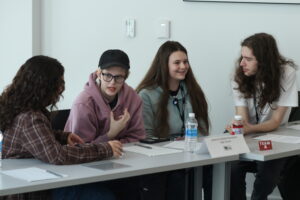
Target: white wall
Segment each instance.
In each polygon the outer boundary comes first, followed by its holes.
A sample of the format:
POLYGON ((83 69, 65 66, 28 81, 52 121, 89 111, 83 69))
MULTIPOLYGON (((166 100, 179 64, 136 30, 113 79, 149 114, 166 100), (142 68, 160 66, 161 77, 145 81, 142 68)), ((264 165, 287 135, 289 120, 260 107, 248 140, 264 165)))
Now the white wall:
POLYGON ((256 32, 267 32, 273 34, 278 40, 282 54, 292 58, 300 64, 299 50, 300 42, 299 38, 300 30, 297 26, 300 15, 300 5, 249 4, 184 2, 180 0, 153 0, 149 1, 133 0, 112 0, 108 1, 90 0, 52 0, 42 2, 42 53, 58 58, 66 68, 66 85, 65 98, 59 105, 64 108, 70 107, 73 100, 81 90, 90 73, 96 69, 99 57, 103 51, 109 48, 120 48, 126 51, 129 55, 132 67, 130 76, 128 80, 129 85, 136 87, 146 72, 158 48, 165 40, 156 39, 156 22, 160 19, 169 19, 171 23, 171 40, 178 40, 188 49, 191 65, 201 86, 204 90, 210 105, 210 115, 214 134, 220 133, 233 114, 233 106, 229 84, 229 80, 235 60, 239 56, 240 43, 242 39, 256 32), (132 39, 125 37, 125 18, 136 18, 136 37, 132 39))
POLYGON ((11 81, 21 64, 23 64, 25 60, 32 56, 32 32, 33 28, 32 17, 33 13, 32 6, 32 0, 19 1, 15 0, 0 0, 0 91, 2 91, 11 81))
POLYGON ((66 90, 64 94, 65 98, 59 103, 60 108, 69 108, 76 95, 80 92, 90 73, 96 69, 99 57, 103 51, 109 48, 120 48, 126 51, 130 56, 132 68, 128 83, 135 88, 146 72, 158 48, 166 40, 156 39, 156 22, 160 19, 167 19, 171 21, 171 40, 178 40, 188 49, 190 61, 197 78, 206 93, 210 108, 210 115, 214 134, 220 133, 233 114, 233 106, 229 84, 230 75, 233 69, 233 65, 239 54, 240 40, 256 32, 267 32, 272 34, 276 37, 282 54, 293 59, 299 64, 300 60, 299 53, 300 40, 298 39, 300 30, 297 23, 300 17, 300 5, 257 4, 229 3, 184 2, 180 0, 154 0, 150 1, 130 0, 126 1, 118 0, 103 1, 93 0, 53 0, 49 1, 23 0, 0 0, 0 71, 2 75, 0 79, 0 88, 3 89, 10 81, 21 64, 31 56, 40 53, 58 58, 66 68, 66 90), (136 18, 136 37, 132 39, 125 37, 125 18, 136 18), (41 2, 41 13, 36 12, 37 2, 41 2))

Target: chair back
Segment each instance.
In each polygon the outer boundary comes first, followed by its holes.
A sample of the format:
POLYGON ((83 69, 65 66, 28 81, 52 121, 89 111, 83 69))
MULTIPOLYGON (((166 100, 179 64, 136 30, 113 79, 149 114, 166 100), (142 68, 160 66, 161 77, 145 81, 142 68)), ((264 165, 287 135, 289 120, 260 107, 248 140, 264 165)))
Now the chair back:
POLYGON ((70 109, 65 109, 63 110, 52 111, 51 114, 51 124, 53 129, 56 130, 64 130, 65 124, 68 118, 70 113, 70 109))
POLYGON ((298 91, 298 107, 293 107, 290 114, 289 119, 288 121, 291 122, 300 120, 300 106, 299 108, 300 104, 300 91, 298 91))

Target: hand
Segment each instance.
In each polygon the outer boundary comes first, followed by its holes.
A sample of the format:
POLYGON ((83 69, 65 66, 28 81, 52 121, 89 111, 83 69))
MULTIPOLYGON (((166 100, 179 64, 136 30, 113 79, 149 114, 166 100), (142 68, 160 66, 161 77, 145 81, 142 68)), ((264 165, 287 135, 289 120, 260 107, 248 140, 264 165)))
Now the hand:
POLYGON ((84 142, 81 137, 73 133, 70 133, 68 136, 67 140, 67 144, 71 146, 73 146, 77 144, 84 144, 84 142))
POLYGON ((226 131, 224 132, 225 134, 227 130, 228 134, 229 133, 232 133, 232 124, 227 124, 225 129, 226 131))
POLYGON ((127 109, 125 109, 123 115, 119 116, 119 117, 116 121, 114 118, 113 112, 110 113, 110 129, 107 134, 109 139, 112 139, 116 137, 116 135, 118 135, 120 131, 124 129, 128 122, 130 118, 130 115, 127 109))
POLYGON ((244 134, 247 134, 252 132, 253 128, 252 129, 253 125, 245 121, 243 121, 244 134))
MULTIPOLYGON (((243 127, 244 131, 244 135, 245 134, 249 133, 249 131, 253 125, 244 120, 242 120, 243 127)), ((234 132, 233 131, 233 127, 234 119, 233 121, 232 119, 231 124, 228 124, 225 129, 226 130, 230 133, 234 132)))
POLYGON ((113 153, 113 157, 119 158, 118 157, 122 156, 123 153, 121 152, 123 152, 122 147, 122 143, 116 140, 112 140, 114 141, 110 141, 107 143, 111 146, 113 153))

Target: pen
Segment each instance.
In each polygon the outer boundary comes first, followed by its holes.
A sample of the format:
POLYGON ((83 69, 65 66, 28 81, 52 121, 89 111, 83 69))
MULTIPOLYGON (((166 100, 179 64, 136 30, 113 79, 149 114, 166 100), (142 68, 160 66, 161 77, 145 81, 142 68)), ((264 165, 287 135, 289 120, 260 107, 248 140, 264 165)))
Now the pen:
POLYGON ((251 135, 251 139, 252 138, 268 135, 266 134, 254 133, 255 134, 251 135))
POLYGON ((48 170, 45 171, 47 172, 58 177, 59 177, 63 178, 64 176, 55 172, 48 170))
POLYGON ((135 143, 134 145, 138 146, 149 149, 153 149, 152 148, 151 146, 142 145, 144 144, 135 143))

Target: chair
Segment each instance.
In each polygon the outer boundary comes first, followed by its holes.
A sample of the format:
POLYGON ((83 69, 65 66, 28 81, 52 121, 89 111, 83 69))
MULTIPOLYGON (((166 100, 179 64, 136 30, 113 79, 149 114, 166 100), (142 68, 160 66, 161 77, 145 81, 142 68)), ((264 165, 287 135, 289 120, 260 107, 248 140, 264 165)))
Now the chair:
POLYGON ((289 119, 288 121, 291 122, 300 120, 300 91, 298 91, 298 107, 293 107, 290 114, 289 119))
POLYGON ((56 130, 64 130, 65 124, 67 120, 70 113, 70 109, 65 109, 63 110, 52 111, 51 114, 51 124, 53 129, 56 130))
MULTIPOLYGON (((300 165, 300 159, 299 155, 295 156, 294 156, 287 158, 285 166, 281 176, 281 179, 278 185, 279 190, 283 199, 288 200, 290 200, 299 199, 300 193, 298 187, 300 175, 299 171, 300 165)), ((293 107, 290 114, 288 122, 300 121, 300 91, 298 91, 298 107, 293 107)))

